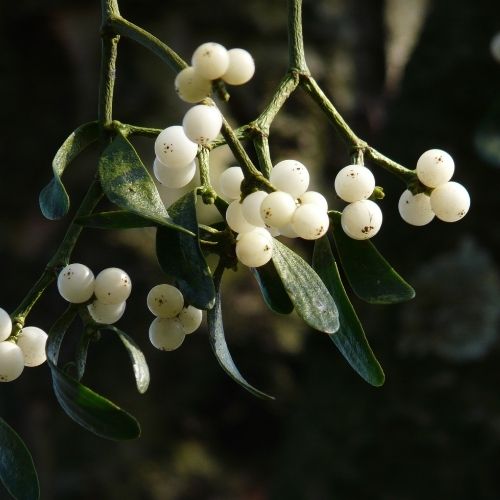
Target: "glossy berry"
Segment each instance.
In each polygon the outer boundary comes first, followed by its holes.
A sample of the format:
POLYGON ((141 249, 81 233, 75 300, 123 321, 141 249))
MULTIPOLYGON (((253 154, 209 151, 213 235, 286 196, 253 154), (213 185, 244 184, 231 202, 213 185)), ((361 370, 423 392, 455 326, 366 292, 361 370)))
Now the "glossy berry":
POLYGON ((151 324, 149 330, 149 337, 150 341, 155 348, 165 351, 172 351, 178 348, 183 342, 185 338, 184 328, 178 318, 155 318, 151 324))
POLYGON ((272 169, 270 175, 270 182, 279 190, 287 192, 295 198, 299 198, 302 194, 306 192, 309 185, 310 176, 307 167, 295 160, 284 160, 275 165, 272 169))
POLYGON ((219 179, 220 187, 223 196, 229 199, 235 200, 240 198, 240 187, 244 177, 241 167, 237 166, 234 166, 229 168, 222 172, 219 179))
POLYGON ((419 179, 425 186, 434 188, 449 181, 453 175, 454 171, 454 162, 451 156, 446 152, 439 149, 432 149, 423 153, 418 160, 416 168, 416 172, 419 179))
POLYGON ((174 82, 176 92, 183 101, 190 103, 196 103, 202 100, 211 94, 212 82, 207 79, 202 77, 194 68, 190 66, 180 71, 177 75, 174 82))
POLYGON ((338 196, 343 200, 349 203, 361 200, 370 197, 375 187, 375 180, 371 171, 363 165, 348 165, 340 170, 336 176, 335 181, 335 190, 338 196))
POLYGON ((264 227, 265 223, 262 218, 260 211, 260 207, 262 203, 268 194, 264 191, 256 191, 246 196, 242 203, 242 212, 245 219, 251 224, 258 227, 264 227))
POLYGON ((226 221, 229 227, 234 231, 238 233, 242 233, 247 232, 255 228, 256 226, 248 222, 244 216, 242 209, 242 205, 238 199, 230 203, 226 211, 226 221))
POLYGON ((18 378, 24 370, 24 357, 21 348, 11 341, 0 342, 0 382, 9 382, 18 378))
POLYGON ((226 71, 222 76, 222 79, 227 83, 231 85, 241 85, 246 83, 253 77, 255 70, 255 63, 250 53, 243 49, 239 48, 233 48, 228 51, 229 61, 229 65, 226 71))
POLYGON ((202 77, 209 80, 213 80, 222 77, 227 70, 230 62, 228 52, 226 48, 220 44, 212 42, 208 42, 199 46, 194 52, 192 58, 192 65, 197 73, 202 77))
POLYGON ((266 225, 274 227, 280 227, 289 224, 297 207, 295 200, 290 194, 283 191, 276 191, 267 195, 263 200, 260 206, 260 216, 266 225))
POLYGON ((32 326, 22 328, 17 341, 17 344, 23 353, 25 366, 30 367, 34 367, 43 364, 46 360, 45 345, 46 347, 47 336, 46 332, 39 328, 32 326))
POLYGON ((432 209, 439 219, 446 222, 456 222, 465 216, 470 207, 470 197, 466 189, 460 184, 456 182, 448 182, 439 186, 433 190, 430 196, 430 201, 432 209))
POLYGON ((183 119, 183 128, 186 135, 191 141, 201 145, 206 145, 217 137, 222 127, 222 116, 220 112, 215 106, 210 106, 201 104, 195 106, 188 110, 183 119))
POLYGON ((288 224, 279 228, 280 235, 289 238, 296 238, 299 236, 298 235, 291 225, 291 223, 288 224))
POLYGON ((106 324, 110 325, 116 323, 123 315, 127 306, 125 301, 115 304, 104 304, 98 300, 94 300, 91 304, 87 306, 89 314, 95 322, 102 324, 106 324))
POLYGON ((91 298, 94 292, 94 283, 95 281, 93 272, 85 265, 77 263, 72 263, 63 268, 58 275, 57 284, 58 290, 60 294, 67 302, 80 304, 87 301, 91 298))
POLYGON ((94 292, 97 299, 104 304, 118 304, 127 300, 131 292, 131 280, 126 272, 118 268, 106 268, 98 274, 95 280, 95 288, 94 292))
POLYGON ((200 326, 202 321, 202 311, 190 305, 180 311, 178 319, 181 324, 186 335, 190 334, 197 330, 200 326))
POLYGON ((313 191, 307 191, 301 195, 298 200, 299 204, 313 204, 319 207, 322 211, 327 212, 328 210, 328 203, 325 197, 321 194, 317 192, 313 191))
POLYGON ((405 190, 400 197, 398 205, 399 212, 404 221, 415 226, 422 226, 431 222, 435 215, 431 208, 430 197, 424 193, 419 193, 414 196, 410 190, 405 190))
POLYGON ((156 158, 153 165, 153 171, 155 176, 160 183, 165 186, 174 189, 184 187, 192 181, 196 173, 196 160, 184 167, 176 168, 170 167, 162 163, 156 158))
POLYGON ((172 318, 178 315, 182 311, 184 304, 184 297, 180 290, 174 286, 167 284, 161 284, 153 287, 148 294, 147 299, 147 305, 149 309, 155 316, 163 318, 172 318))
POLYGON ((314 240, 319 238, 325 234, 329 226, 329 218, 327 213, 317 206, 312 204, 306 204, 298 207, 295 211, 291 220, 291 227, 296 234, 300 237, 307 240, 314 240))
POLYGON ((371 238, 380 230, 382 223, 382 212, 377 204, 370 200, 361 200, 356 202, 351 203, 344 208, 341 218, 341 224, 344 231, 349 237, 358 240, 363 240, 371 238))
POLYGON ((496 62, 500 63, 500 32, 495 34, 491 40, 490 45, 490 49, 492 57, 494 58, 496 62))
POLYGON ((177 125, 168 127, 161 132, 156 139, 154 148, 156 156, 159 160, 163 164, 173 168, 181 168, 185 167, 193 162, 197 154, 198 149, 198 145, 187 137, 182 126, 177 125))
POLYGON ((264 235, 261 228, 256 229, 242 234, 236 244, 236 254, 239 261, 243 264, 249 267, 259 267, 267 263, 272 257, 273 244, 272 237, 264 235))
POLYGON ((12 329, 12 323, 11 319, 9 315, 4 309, 0 308, 0 342, 4 341, 5 340, 10 336, 12 329))

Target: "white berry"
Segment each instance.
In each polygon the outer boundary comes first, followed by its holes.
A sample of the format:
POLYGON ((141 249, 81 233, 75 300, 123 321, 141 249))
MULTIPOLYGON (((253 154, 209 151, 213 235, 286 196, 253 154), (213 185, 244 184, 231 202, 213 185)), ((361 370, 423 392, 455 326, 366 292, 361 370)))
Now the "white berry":
POLYGON ((206 145, 217 137, 222 127, 222 116, 220 112, 215 106, 201 105, 197 105, 188 110, 183 119, 183 128, 186 135, 191 141, 201 145, 206 145))
POLYGON ((91 304, 87 306, 90 315, 95 322, 108 325, 116 323, 123 315, 127 306, 125 301, 115 304, 104 304, 98 300, 94 300, 91 304))
POLYGON ((239 200, 235 200, 230 203, 226 211, 226 220, 229 227, 234 231, 238 233, 248 232, 256 227, 248 222, 244 216, 242 210, 242 205, 239 200))
POLYGON ((432 149, 423 153, 417 161, 416 172, 419 179, 425 186, 434 188, 449 181, 453 175, 454 171, 454 162, 452 157, 446 152, 439 149, 432 149))
POLYGON ((495 34, 491 40, 490 45, 490 50, 492 55, 495 60, 495 61, 500 63, 500 32, 495 34))
POLYGON ((192 65, 198 74, 204 78, 211 80, 219 78, 226 72, 229 66, 229 57, 227 49, 220 44, 212 42, 208 42, 199 46, 194 52, 192 58, 192 65))
POLYGON ((329 226, 329 219, 328 214, 317 206, 312 204, 306 204, 298 207, 295 211, 291 220, 291 226, 294 232, 300 237, 307 240, 314 240, 319 238, 325 234, 329 226))
POLYGON ((153 287, 148 294, 147 299, 147 305, 150 311, 156 316, 163 318, 172 318, 178 315, 182 311, 184 304, 184 298, 182 292, 174 286, 167 284, 161 284, 153 287))
POLYGON ((198 329, 201 324, 202 320, 202 311, 190 305, 185 308, 179 313, 178 318, 183 328, 186 335, 192 333, 198 329))
POLYGON ((180 168, 185 167, 191 163, 196 157, 198 149, 198 145, 187 137, 182 126, 178 125, 174 125, 166 128, 157 137, 154 148, 156 156, 162 163, 173 168, 180 168))
POLYGON ((279 190, 290 193, 295 198, 299 198, 302 194, 306 192, 309 185, 310 176, 307 167, 295 160, 284 160, 275 165, 272 169, 270 175, 270 182, 279 190))
POLYGON ((18 378, 24 370, 24 357, 22 351, 19 346, 12 342, 9 341, 0 342, 0 382, 9 382, 18 378))
POLYGON ((291 223, 288 224, 279 228, 279 234, 288 238, 296 238, 299 236, 298 235, 291 225, 291 223))
POLYGON ((210 95, 211 91, 212 83, 209 79, 204 78, 191 66, 180 71, 177 75, 174 82, 176 92, 183 101, 190 103, 196 103, 202 100, 206 97, 210 95))
POLYGON ((186 186, 194 177, 196 173, 196 160, 184 167, 176 168, 170 167, 160 162, 158 158, 155 158, 153 166, 153 171, 158 181, 163 185, 170 188, 177 189, 186 186))
POLYGON ((263 200, 260 206, 260 216, 266 225, 274 227, 280 227, 289 223, 296 209, 296 203, 294 198, 290 194, 283 191, 276 191, 267 195, 263 200))
POLYGON ((361 200, 349 204, 344 209, 341 218, 341 224, 344 231, 349 237, 358 240, 364 240, 373 237, 380 230, 382 223, 382 212, 377 204, 370 200, 361 200))
POLYGON ((246 83, 253 77, 255 70, 255 64, 253 59, 249 52, 240 48, 233 48, 228 51, 229 61, 229 65, 226 71, 222 76, 222 79, 227 83, 233 85, 241 85, 246 83))
POLYGON ((431 208, 430 197, 424 193, 419 193, 414 196, 410 190, 405 190, 400 197, 398 205, 399 212, 404 221, 411 225, 422 226, 431 222, 435 215, 431 208))
POLYGON ((28 367, 34 367, 40 365, 46 361, 45 345, 48 337, 45 331, 37 327, 31 326, 22 328, 17 341, 17 344, 22 351, 24 356, 24 364, 28 367))
POLYGON ((236 238, 236 241, 239 241, 243 236, 245 234, 250 231, 251 231, 255 234, 259 234, 269 240, 272 245, 273 235, 271 232, 271 230, 265 227, 260 227, 252 226, 251 230, 239 233, 236 238))
POLYGON ((439 186, 433 190, 430 196, 430 201, 432 209, 439 219, 446 222, 456 222, 465 216, 469 209, 470 205, 470 197, 468 191, 460 184, 456 182, 448 182, 439 186))
POLYGON ((8 313, 2 308, 0 308, 0 342, 4 341, 5 340, 11 335, 12 327, 12 322, 10 317, 8 313))
POLYGON ((375 179, 372 173, 367 167, 360 165, 348 165, 339 171, 335 179, 335 190, 338 196, 343 200, 349 203, 369 198, 375 187, 375 179))
POLYGON ((98 274, 95 280, 95 296, 102 304, 117 304, 126 301, 131 292, 131 280, 126 272, 118 268, 106 268, 98 274))
POLYGON ((221 174, 219 179, 221 192, 226 198, 231 199, 238 199, 240 196, 240 187, 244 177, 241 167, 237 166, 234 166, 227 169, 221 174))
POLYGON ((327 212, 328 210, 328 203, 325 197, 321 194, 317 192, 313 191, 307 191, 301 195, 298 200, 300 204, 313 204, 318 206, 322 211, 327 212))
POLYGON ((58 275, 57 284, 58 290, 60 294, 67 302, 80 304, 87 301, 91 298, 94 292, 94 283, 95 281, 93 272, 85 265, 77 263, 72 263, 63 268, 58 275))
POLYGON ((264 191, 256 191, 246 196, 242 203, 242 212, 245 219, 252 225, 260 227, 264 227, 265 223, 261 216, 260 207, 264 199, 267 197, 268 193, 264 191))
POLYGON ((258 267, 264 265, 271 259, 273 247, 272 238, 270 239, 258 230, 252 230, 241 235, 236 244, 236 254, 239 261, 243 264, 249 267, 258 267))
POLYGON ((149 337, 150 341, 155 348, 165 351, 172 351, 178 348, 183 342, 185 338, 184 328, 178 318, 155 318, 151 324, 149 330, 149 337))

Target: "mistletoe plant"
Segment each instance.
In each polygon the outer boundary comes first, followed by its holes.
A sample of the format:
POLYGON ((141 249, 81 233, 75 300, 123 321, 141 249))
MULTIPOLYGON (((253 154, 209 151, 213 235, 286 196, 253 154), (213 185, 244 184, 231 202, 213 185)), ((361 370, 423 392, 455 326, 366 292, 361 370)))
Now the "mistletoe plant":
MULTIPOLYGON (((269 102, 254 120, 233 130, 217 107, 216 101, 228 101, 227 85, 240 85, 252 78, 255 68, 251 55, 243 49, 226 50, 221 44, 204 43, 193 54, 191 66, 159 39, 121 16, 117 0, 102 0, 102 57, 97 120, 78 127, 64 142, 53 159, 53 178, 40 194, 40 207, 44 216, 52 220, 65 217, 71 204, 61 178, 74 159, 96 142, 101 150, 95 176, 64 237, 39 279, 11 315, 0 309, 0 381, 10 381, 20 376, 25 366, 36 366, 48 360, 55 396, 65 412, 80 425, 103 438, 119 440, 139 437, 140 425, 133 416, 83 384, 88 345, 106 330, 117 335, 130 355, 139 393, 148 390, 149 373, 145 358, 131 337, 113 325, 122 316, 132 283, 126 272, 116 268, 103 269, 96 277, 88 267, 70 260, 83 228, 156 227, 156 255, 168 282, 153 287, 145 302, 156 317, 148 332, 154 347, 172 351, 201 324, 202 312, 206 310, 210 343, 218 361, 231 378, 257 397, 273 399, 248 383, 235 366, 224 337, 220 288, 225 271, 240 264, 249 267, 270 310, 285 315, 295 310, 307 325, 329 337, 355 371, 368 383, 378 387, 384 383, 384 373, 370 347, 339 274, 339 264, 354 294, 372 304, 390 304, 414 298, 415 291, 388 263, 369 240, 381 227, 382 213, 376 202, 385 194, 364 162, 386 169, 406 185, 398 206, 403 220, 417 226, 429 223, 435 216, 447 222, 457 221, 466 214, 470 202, 466 189, 450 180, 455 170, 452 158, 442 150, 429 150, 420 157, 415 170, 407 169, 374 149, 354 133, 310 73, 305 60, 302 35, 301 0, 288 0, 289 67, 269 102), (307 167, 292 158, 273 163, 268 143, 271 124, 294 91, 303 91, 317 104, 344 141, 352 163, 340 169, 335 179, 336 194, 347 204, 342 213, 329 209, 322 194, 308 190, 309 176, 307 167), (162 130, 119 122, 113 118, 113 93, 120 36, 130 38, 155 54, 176 73, 175 86, 180 98, 192 105, 180 125, 172 125, 162 130), (130 141, 137 135, 153 138, 156 156, 153 172, 160 183, 173 187, 186 186, 199 168, 200 185, 167 207, 162 202, 156 184, 130 141), (26 324, 29 314, 41 296, 56 280, 60 294, 70 304, 47 333, 26 324), (210 184, 210 152, 227 144, 239 165, 222 173, 220 194, 210 184), (60 364, 59 353, 69 327, 78 320, 83 325, 73 362, 60 364), (286 245, 287 237, 315 240, 311 265, 286 245), (196 203, 215 205, 223 220, 208 226, 197 222, 196 203), (105 196, 117 210, 102 212, 97 208, 105 196), (208 254, 215 254, 219 261, 213 273, 205 261, 208 254), (254 165, 245 147, 254 148, 258 162, 254 165)), ((0 418, 0 478, 13 498, 38 499, 39 487, 33 461, 21 438, 0 418)))

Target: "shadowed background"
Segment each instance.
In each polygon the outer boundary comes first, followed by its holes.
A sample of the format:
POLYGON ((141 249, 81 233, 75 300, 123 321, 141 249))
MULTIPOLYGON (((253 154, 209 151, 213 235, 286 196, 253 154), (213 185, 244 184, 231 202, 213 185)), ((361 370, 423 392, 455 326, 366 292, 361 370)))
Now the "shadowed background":
MULTIPOLYGON (((55 403, 47 366, 26 370, 18 381, 0 386, 0 413, 19 433, 32 451, 40 476, 43 499, 248 500, 334 499, 338 500, 499 499, 498 465, 500 458, 500 354, 498 338, 500 309, 498 194, 500 174, 500 65, 489 55, 489 40, 500 28, 495 0, 380 1, 310 0, 304 4, 304 33, 308 66, 357 133, 388 156, 413 169, 420 153, 435 146, 449 151, 456 161, 455 179, 470 189, 472 211, 458 224, 433 223, 420 229, 403 224, 396 210, 403 185, 378 168, 373 173, 388 195, 381 203, 385 222, 374 242, 390 262, 415 286, 418 295, 410 304, 371 307, 352 298, 369 339, 388 376, 384 388, 370 388, 346 364, 327 337, 309 330, 295 317, 278 317, 267 312, 251 275, 245 269, 225 274, 223 311, 228 342, 237 365, 252 384, 278 397, 275 402, 260 402, 225 376, 211 353, 205 328, 190 336, 176 353, 155 352, 146 336, 151 317, 144 303, 149 288, 165 280, 154 257, 154 235, 146 230, 114 232, 85 230, 72 260, 86 264, 96 272, 111 265, 127 269, 135 287, 120 327, 133 336, 146 353, 152 374, 150 390, 143 396, 136 393, 126 352, 115 338, 106 337, 92 348, 84 381, 139 417, 144 433, 138 441, 121 443, 103 441, 75 425, 55 403)), ((36 204, 39 191, 50 179, 50 161, 61 142, 78 124, 95 119, 99 62, 99 3, 84 1, 22 2, 4 2, 0 8, 1 175, 0 194, 1 307, 13 311, 54 251, 70 218, 57 222, 44 221, 36 204)), ((232 89, 227 114, 234 126, 257 116, 287 67, 286 6, 284 1, 221 2, 122 0, 122 15, 152 32, 188 60, 198 44, 210 40, 250 50, 256 60, 257 74, 248 85, 232 89)), ((304 93, 296 92, 270 129, 273 161, 291 157, 303 161, 312 170, 312 187, 323 192, 334 207, 333 180, 336 171, 348 163, 348 153, 329 124, 304 93)), ((125 38, 120 42, 114 116, 121 121, 159 127, 179 123, 188 106, 175 97, 172 72, 154 56, 125 38)), ((78 159, 65 177, 75 208, 96 168, 97 151, 93 149, 78 159)), ((65 307, 56 290, 50 289, 26 322, 47 330, 65 307)), ((153 140, 141 138, 133 141, 148 168, 153 161, 153 140)), ((213 168, 219 170, 235 162, 224 150, 213 155, 213 168)))

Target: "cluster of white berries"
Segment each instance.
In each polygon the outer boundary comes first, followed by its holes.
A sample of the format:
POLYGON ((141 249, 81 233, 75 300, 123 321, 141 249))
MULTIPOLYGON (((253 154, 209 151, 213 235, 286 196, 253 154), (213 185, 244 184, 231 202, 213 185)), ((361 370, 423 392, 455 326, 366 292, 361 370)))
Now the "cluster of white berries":
POLYGON ((340 170, 335 179, 335 190, 338 196, 343 200, 349 203, 344 209, 341 216, 341 224, 344 231, 349 237, 358 240, 363 240, 368 239, 376 235, 380 230, 382 223, 382 213, 378 205, 374 202, 368 199, 372 194, 375 188, 375 179, 372 173, 367 167, 360 165, 348 165, 340 170))
POLYGON ((102 324, 113 324, 121 318, 125 310, 126 302, 131 292, 131 279, 126 272, 118 268, 107 268, 103 270, 94 278, 94 274, 87 266, 77 263, 72 263, 63 268, 58 275, 57 286, 60 294, 66 301, 76 304, 82 304, 89 301, 94 296, 94 300, 87 306, 90 315, 95 322, 102 324))
POLYGON ((176 349, 183 343, 185 336, 192 333, 198 329, 202 320, 202 311, 190 305, 185 304, 182 292, 174 286, 167 284, 161 284, 153 287, 148 294, 147 299, 147 305, 149 309, 156 317, 152 322, 149 329, 149 338, 154 347, 160 350, 168 351, 172 351, 176 349))
POLYGON ((273 236, 281 235, 291 238, 300 237, 309 240, 317 239, 325 234, 329 226, 328 207, 326 199, 319 193, 312 191, 307 191, 310 177, 307 167, 295 160, 285 160, 276 164, 271 170, 270 181, 277 190, 273 192, 255 191, 247 196, 240 202, 241 194, 240 187, 244 176, 240 167, 232 167, 224 171, 220 178, 221 193, 231 201, 226 213, 226 220, 229 227, 237 233, 236 254, 239 261, 249 267, 258 267, 267 263, 272 258, 273 244, 273 236))
POLYGON ((432 190, 430 197, 425 193, 414 194, 409 190, 404 191, 400 198, 398 206, 401 217, 408 223, 417 226, 422 226, 431 222, 435 216, 439 219, 446 222, 455 222, 463 218, 470 208, 470 197, 466 189, 460 183, 450 181, 455 170, 453 158, 447 152, 437 149, 432 149, 423 153, 418 160, 416 168, 417 177, 421 183, 432 190))
POLYGON ((235 48, 228 50, 220 44, 212 42, 208 42, 199 46, 192 55, 192 65, 179 72, 175 80, 175 89, 181 99, 190 103, 196 103, 210 95, 213 80, 221 78, 225 83, 233 85, 241 85, 248 82, 254 74, 255 66, 253 58, 245 49, 235 48))
POLYGON ((0 382, 9 382, 19 378, 25 367, 33 367, 41 365, 46 361, 45 346, 47 338, 47 334, 39 328, 33 326, 23 327, 19 333, 15 338, 10 339, 12 331, 12 322, 10 316, 5 310, 0 308, 0 382))

